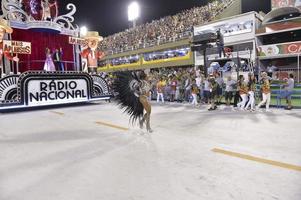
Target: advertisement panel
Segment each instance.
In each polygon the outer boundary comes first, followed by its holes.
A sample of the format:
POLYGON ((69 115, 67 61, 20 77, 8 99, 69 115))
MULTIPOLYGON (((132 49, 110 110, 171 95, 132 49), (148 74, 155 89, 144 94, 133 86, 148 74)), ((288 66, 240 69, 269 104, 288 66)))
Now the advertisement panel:
POLYGON ((27 87, 26 100, 25 100, 28 104, 28 106, 34 106, 49 105, 58 104, 71 103, 83 101, 88 101, 88 82, 83 79, 65 79, 59 80, 36 80, 32 79, 34 80, 29 80, 27 87))
POLYGON ((31 43, 29 42, 17 41, 3 40, 3 49, 4 51, 13 53, 18 54, 31 54, 31 43))
POLYGON ((86 40, 81 38, 73 37, 69 37, 69 44, 75 45, 79 45, 83 47, 87 47, 88 44, 86 40))
POLYGON ((101 76, 95 75, 91 75, 81 72, 55 72, 33 71, 28 71, 20 75, 11 75, 0 79, 0 110, 13 109, 44 106, 57 105, 62 105, 76 103, 81 103, 93 101, 110 99, 112 96, 107 82, 101 76))
POLYGON ((300 9, 301 9, 301 0, 271 0, 271 2, 272 6, 271 4, 272 9, 275 9, 283 7, 296 7, 300 9))
POLYGON ((301 42, 295 42, 291 43, 286 43, 270 45, 259 46, 258 49, 258 56, 265 57, 281 55, 292 54, 300 54, 301 52, 301 42))

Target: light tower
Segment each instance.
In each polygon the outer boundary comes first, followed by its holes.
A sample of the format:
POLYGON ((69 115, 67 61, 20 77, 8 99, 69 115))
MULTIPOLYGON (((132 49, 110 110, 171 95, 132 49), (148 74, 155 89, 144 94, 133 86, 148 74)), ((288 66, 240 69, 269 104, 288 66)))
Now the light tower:
POLYGON ((132 2, 128 7, 128 20, 133 23, 133 26, 135 29, 137 20, 140 16, 140 7, 138 3, 136 2, 132 2))

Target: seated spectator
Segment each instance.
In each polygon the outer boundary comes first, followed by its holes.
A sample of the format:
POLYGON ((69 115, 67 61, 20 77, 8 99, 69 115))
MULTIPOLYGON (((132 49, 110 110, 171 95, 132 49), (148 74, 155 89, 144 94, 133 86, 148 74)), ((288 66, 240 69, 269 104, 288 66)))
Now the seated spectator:
POLYGON ((155 45, 159 45, 168 42, 173 42, 177 40, 186 38, 192 36, 192 27, 203 24, 212 20, 228 6, 232 3, 232 0, 228 1, 224 0, 216 0, 206 5, 201 7, 195 7, 191 9, 185 10, 173 16, 167 16, 162 18, 158 20, 153 20, 152 22, 140 25, 134 28, 126 29, 125 31, 106 37, 99 47, 103 51, 112 53, 116 52, 131 51, 139 48, 143 48, 155 45))

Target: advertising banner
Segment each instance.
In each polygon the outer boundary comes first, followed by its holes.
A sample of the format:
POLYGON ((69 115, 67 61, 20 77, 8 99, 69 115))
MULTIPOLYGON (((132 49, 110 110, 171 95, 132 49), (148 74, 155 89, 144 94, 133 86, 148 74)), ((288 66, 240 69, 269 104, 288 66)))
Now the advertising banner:
POLYGON ((87 45, 87 41, 81 38, 73 37, 69 37, 69 44, 75 45, 79 45, 83 47, 86 47, 87 45))
POLYGON ((3 49, 4 51, 13 53, 18 54, 31 54, 31 44, 30 42, 16 41, 4 40, 3 43, 3 49))
POLYGON ((265 57, 281 55, 292 54, 297 54, 301 53, 301 42, 296 42, 294 43, 285 43, 281 44, 269 45, 259 46, 258 49, 258 56, 265 57))
POLYGON ((284 7, 296 7, 300 9, 301 9, 301 0, 271 0, 272 6, 271 5, 272 9, 274 9, 284 7))
POLYGON ((27 102, 28 102, 28 106, 46 105, 59 104, 70 103, 84 101, 88 100, 88 82, 83 79, 68 79, 64 80, 30 80, 28 83, 26 98, 27 102))

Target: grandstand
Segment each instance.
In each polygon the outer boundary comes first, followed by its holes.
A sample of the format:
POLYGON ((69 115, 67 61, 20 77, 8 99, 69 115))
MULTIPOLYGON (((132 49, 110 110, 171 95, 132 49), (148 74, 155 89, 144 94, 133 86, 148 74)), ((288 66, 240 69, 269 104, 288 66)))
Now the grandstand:
POLYGON ((196 25, 202 25, 218 19, 235 15, 241 13, 241 0, 224 0, 220 1, 214 1, 202 7, 198 7, 183 11, 173 16, 168 16, 139 26, 135 28, 128 29, 122 32, 110 36, 105 39, 99 48, 106 52, 107 56, 101 63, 99 70, 102 71, 115 71, 123 69, 138 69, 177 66, 188 66, 194 64, 193 55, 189 52, 184 56, 177 58, 177 52, 173 58, 166 56, 161 56, 161 60, 157 58, 157 55, 167 54, 171 51, 176 52, 180 51, 189 47, 190 42, 190 38, 192 34, 192 27, 196 25), (145 54, 153 54, 156 61, 144 61, 145 54), (137 57, 135 62, 130 58, 137 57))

